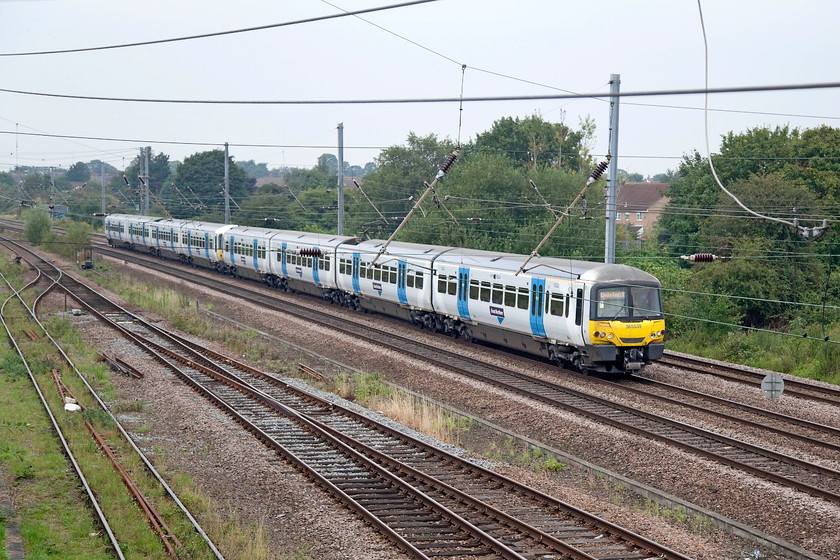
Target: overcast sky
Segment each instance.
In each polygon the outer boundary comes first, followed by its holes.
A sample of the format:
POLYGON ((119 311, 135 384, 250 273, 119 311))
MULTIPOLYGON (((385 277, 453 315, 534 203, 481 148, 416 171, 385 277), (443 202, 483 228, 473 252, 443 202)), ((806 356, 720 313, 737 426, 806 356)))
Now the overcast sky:
MULTIPOLYGON (((693 89, 704 86, 704 46, 697 0, 574 1, 562 0, 441 0, 413 6, 349 17, 197 40, 83 53, 0 57, 0 88, 61 95, 184 100, 334 100, 458 98, 460 91, 464 63, 464 97, 547 95, 565 90, 578 93, 609 92, 610 74, 620 74, 622 92, 693 89)), ((101 159, 123 169, 145 144, 175 160, 229 143, 235 160, 265 162, 270 167, 291 166, 312 167, 321 153, 337 153, 337 123, 344 123, 345 161, 360 165, 373 160, 381 148, 404 143, 410 132, 467 141, 500 118, 535 114, 576 127, 589 114, 597 125, 594 154, 607 153, 610 104, 594 99, 464 103, 460 131, 458 103, 350 105, 212 105, 76 100, 0 92, 0 170, 13 169, 16 165, 69 167, 73 162, 101 159), (127 141, 41 138, 27 133, 120 139, 127 141)), ((186 1, 0 0, 0 54, 113 45, 275 24, 397 3, 362 0, 186 1)), ((710 88, 840 82, 838 67, 840 3, 829 0, 703 0, 702 6, 709 43, 710 88)), ((624 98, 620 100, 619 168, 648 175, 677 167, 682 154, 705 149, 703 96, 624 98)), ((807 128, 840 123, 837 88, 806 91, 711 95, 709 117, 712 151, 718 150, 721 134, 769 124, 807 128)))

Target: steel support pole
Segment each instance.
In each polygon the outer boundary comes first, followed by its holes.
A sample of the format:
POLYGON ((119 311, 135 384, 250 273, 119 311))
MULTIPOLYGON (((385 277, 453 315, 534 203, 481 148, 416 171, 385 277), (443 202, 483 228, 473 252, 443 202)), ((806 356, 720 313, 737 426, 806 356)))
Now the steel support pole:
POLYGON ((616 94, 620 92, 620 74, 611 74, 610 87, 611 98, 610 103, 610 137, 609 152, 611 156, 608 173, 606 204, 605 251, 605 263, 614 263, 615 259, 616 225, 617 209, 617 175, 618 155, 617 151, 619 126, 619 98, 616 94))
POLYGON ((337 231, 338 235, 344 235, 344 174, 343 170, 344 166, 344 162, 343 127, 343 123, 338 123, 338 156, 337 193, 338 201, 337 206, 338 210, 337 225, 337 231))
POLYGON ((229 183, 229 144, 225 141, 224 148, 224 188, 225 210, 225 224, 230 224, 230 206, 229 183))

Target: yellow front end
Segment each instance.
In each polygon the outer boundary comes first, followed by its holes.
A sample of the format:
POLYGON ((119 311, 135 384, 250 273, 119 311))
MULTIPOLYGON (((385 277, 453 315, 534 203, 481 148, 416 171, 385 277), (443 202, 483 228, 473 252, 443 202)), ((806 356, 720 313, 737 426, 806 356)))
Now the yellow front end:
POLYGON ((643 320, 634 322, 618 321, 591 321, 589 326, 590 342, 594 345, 611 344, 617 347, 633 347, 646 346, 652 343, 664 343, 665 323, 664 319, 656 319, 654 320, 643 320))

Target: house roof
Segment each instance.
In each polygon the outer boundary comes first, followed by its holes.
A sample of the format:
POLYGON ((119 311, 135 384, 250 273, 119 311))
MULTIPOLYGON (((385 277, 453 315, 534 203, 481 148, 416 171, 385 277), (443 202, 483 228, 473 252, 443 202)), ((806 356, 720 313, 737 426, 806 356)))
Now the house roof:
POLYGON ((618 186, 617 193, 617 211, 635 212, 648 210, 667 196, 668 188, 668 183, 654 183, 642 182, 640 183, 625 183, 618 186))

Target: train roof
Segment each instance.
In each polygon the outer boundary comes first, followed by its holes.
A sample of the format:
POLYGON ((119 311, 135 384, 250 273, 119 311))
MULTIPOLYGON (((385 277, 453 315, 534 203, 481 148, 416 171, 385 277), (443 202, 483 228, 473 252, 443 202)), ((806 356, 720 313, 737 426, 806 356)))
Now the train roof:
MULTIPOLYGON (((659 282, 653 275, 627 265, 549 257, 534 257, 527 264, 523 272, 531 276, 554 278, 570 277, 588 282, 625 281, 640 281, 659 282)), ((441 255, 435 262, 443 264, 464 265, 488 268, 516 273, 528 259, 527 255, 510 254, 471 249, 454 249, 441 255)))
POLYGON ((289 230, 282 230, 270 228, 243 226, 238 226, 227 233, 242 235, 252 235, 256 237, 272 239, 274 242, 281 241, 294 242, 309 245, 327 247, 334 247, 341 244, 353 244, 359 240, 356 237, 339 235, 330 233, 317 233, 289 230))
MULTIPOLYGON (((382 258, 388 257, 393 258, 417 258, 429 260, 434 260, 442 254, 453 249, 452 247, 448 247, 435 245, 398 242, 392 242, 388 246, 382 258)), ((370 253, 378 253, 387 240, 379 240, 373 239, 359 242, 354 249, 354 251, 370 253)))

